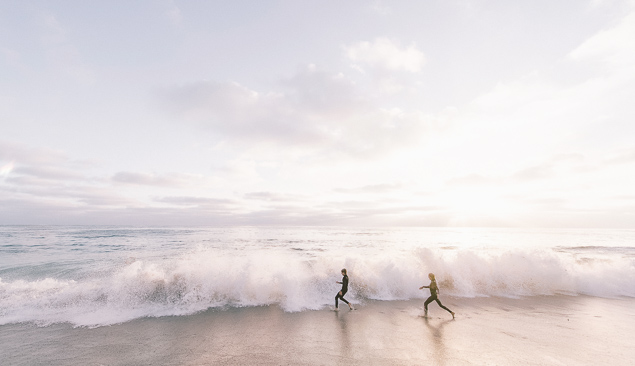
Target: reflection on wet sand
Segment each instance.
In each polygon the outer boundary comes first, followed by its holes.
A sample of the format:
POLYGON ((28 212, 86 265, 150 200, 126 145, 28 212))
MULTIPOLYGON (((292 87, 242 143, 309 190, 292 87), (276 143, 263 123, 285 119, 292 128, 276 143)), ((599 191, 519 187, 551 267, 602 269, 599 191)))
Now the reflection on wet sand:
POLYGON ((348 318, 347 314, 343 314, 340 312, 335 312, 336 317, 339 325, 340 333, 339 331, 340 337, 340 356, 346 359, 352 358, 351 349, 351 345, 350 336, 348 328, 348 318))
POLYGON ((446 347, 444 343, 443 331, 443 327, 454 320, 454 319, 445 320, 435 324, 427 317, 424 317, 424 321, 426 325, 430 331, 432 336, 433 348, 433 352, 435 360, 435 365, 445 365, 446 359, 446 347))

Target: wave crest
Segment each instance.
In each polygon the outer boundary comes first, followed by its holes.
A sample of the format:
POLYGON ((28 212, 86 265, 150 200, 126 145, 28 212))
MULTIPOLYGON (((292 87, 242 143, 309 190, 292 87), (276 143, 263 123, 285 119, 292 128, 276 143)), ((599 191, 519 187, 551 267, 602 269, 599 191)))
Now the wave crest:
POLYGON ((435 272, 442 296, 467 297, 492 296, 516 297, 563 294, 609 297, 635 297, 635 262, 632 256, 615 253, 593 255, 587 251, 519 250, 500 252, 481 250, 459 250, 455 248, 427 249, 422 248, 406 252, 340 255, 321 253, 311 256, 300 256, 293 252, 220 252, 203 250, 177 258, 162 260, 135 260, 122 263, 104 276, 74 280, 47 278, 34 281, 19 280, 7 282, 0 279, 0 323, 31 322, 42 325, 65 321, 80 326, 96 326, 124 322, 138 317, 192 314, 209 308, 278 305, 286 311, 316 310, 332 304, 339 286, 334 282, 340 280, 339 272, 342 267, 348 268, 351 284, 347 299, 357 303, 365 299, 388 300, 402 300, 428 297, 428 291, 417 290, 421 285, 428 284, 427 273, 435 272))

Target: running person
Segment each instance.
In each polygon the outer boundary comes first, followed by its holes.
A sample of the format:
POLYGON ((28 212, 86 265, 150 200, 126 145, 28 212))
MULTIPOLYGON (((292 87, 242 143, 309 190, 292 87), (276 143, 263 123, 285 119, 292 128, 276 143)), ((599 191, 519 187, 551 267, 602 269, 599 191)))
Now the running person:
POLYGON ((342 284, 342 288, 341 289, 338 293, 335 298, 335 310, 338 310, 338 299, 340 299, 344 302, 349 306, 350 310, 354 310, 352 306, 348 301, 344 299, 344 295, 346 294, 348 290, 348 286, 349 278, 348 278, 346 269, 342 269, 340 273, 344 276, 343 277, 341 282, 337 281, 335 283, 342 284))
POLYGON ((431 280, 430 285, 421 287, 418 289, 429 288, 430 290, 431 296, 424 302, 425 316, 427 316, 428 310, 428 304, 433 301, 436 301, 439 306, 452 314, 454 320, 455 313, 443 305, 438 298, 437 295, 439 291, 438 287, 436 283, 435 277, 433 273, 429 273, 428 278, 431 280))

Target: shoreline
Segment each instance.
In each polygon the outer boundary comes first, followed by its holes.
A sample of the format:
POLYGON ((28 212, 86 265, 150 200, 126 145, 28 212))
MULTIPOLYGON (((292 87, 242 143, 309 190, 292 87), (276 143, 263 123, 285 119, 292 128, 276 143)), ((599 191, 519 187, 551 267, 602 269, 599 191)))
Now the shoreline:
POLYGON ((266 306, 246 308, 211 309, 194 315, 136 319, 125 323, 94 328, 74 327, 67 323, 41 327, 31 324, 11 324, 0 326, 0 353, 4 357, 3 365, 241 365, 249 364, 268 365, 418 365, 423 364, 446 365, 519 364, 535 365, 594 364, 600 359, 615 365, 627 365, 635 358, 635 353, 630 340, 635 334, 635 299, 608 299, 585 296, 558 295, 516 299, 504 298, 461 298, 441 297, 442 302, 456 313, 456 319, 433 303, 429 305, 429 318, 423 318, 423 300, 391 301, 370 300, 354 305, 356 310, 321 310, 286 313, 276 306, 266 306))

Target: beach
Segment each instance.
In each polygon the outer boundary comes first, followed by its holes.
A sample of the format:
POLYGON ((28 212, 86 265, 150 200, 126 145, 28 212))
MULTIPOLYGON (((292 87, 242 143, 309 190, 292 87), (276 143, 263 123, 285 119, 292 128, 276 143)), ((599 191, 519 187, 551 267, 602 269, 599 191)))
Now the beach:
POLYGON ((630 365, 635 356, 632 340, 635 335, 635 231, 603 230, 278 228, 180 228, 68 227, 1 227, 0 232, 0 365, 465 365, 591 365, 600 362, 615 365, 630 365), (431 290, 419 287, 430 284, 428 273, 435 273, 443 304, 456 312, 456 319, 433 302, 429 306, 429 318, 424 318, 423 304, 431 290), (338 312, 333 311, 335 294, 341 289, 341 268, 347 268, 350 281, 346 297, 357 309, 351 312, 343 303, 338 312))
POLYGON ((587 365, 601 363, 615 365, 630 365, 635 357, 632 341, 635 331, 635 299, 607 299, 585 296, 543 296, 528 298, 441 298, 444 304, 457 313, 456 319, 433 303, 429 307, 429 318, 423 318, 422 300, 380 301, 370 300, 357 304, 354 311, 343 308, 337 313, 329 308, 312 311, 286 312, 275 306, 215 309, 187 316, 147 317, 120 324, 92 328, 58 324, 41 327, 31 324, 11 324, 0 326, 0 352, 3 356, 3 365, 425 365, 587 365))

